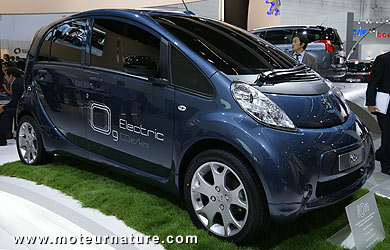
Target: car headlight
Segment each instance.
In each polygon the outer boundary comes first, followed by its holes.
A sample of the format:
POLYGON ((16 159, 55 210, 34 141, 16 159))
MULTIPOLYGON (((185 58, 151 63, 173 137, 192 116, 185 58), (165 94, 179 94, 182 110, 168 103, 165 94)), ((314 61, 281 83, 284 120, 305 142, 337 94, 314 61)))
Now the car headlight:
POLYGON ((344 104, 347 115, 350 115, 350 111, 351 112, 346 100, 343 94, 340 90, 340 89, 335 86, 330 80, 326 79, 324 79, 325 83, 330 87, 331 94, 332 93, 338 97, 344 104))
POLYGON ((237 82, 233 82, 231 86, 231 91, 234 98, 245 112, 247 113, 256 120, 267 125, 288 129, 296 129, 295 125, 283 110, 275 103, 266 96, 260 91, 252 86, 244 83, 237 82))

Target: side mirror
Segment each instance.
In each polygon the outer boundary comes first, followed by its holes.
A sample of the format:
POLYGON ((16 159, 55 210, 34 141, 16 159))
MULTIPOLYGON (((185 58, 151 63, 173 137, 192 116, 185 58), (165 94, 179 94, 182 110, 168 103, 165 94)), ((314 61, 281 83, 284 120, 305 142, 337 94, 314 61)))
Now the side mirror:
POLYGON ((157 68, 157 64, 154 59, 149 56, 144 56, 140 55, 142 56, 127 56, 124 61, 123 70, 124 71, 130 74, 149 77, 154 77, 158 75, 157 68))

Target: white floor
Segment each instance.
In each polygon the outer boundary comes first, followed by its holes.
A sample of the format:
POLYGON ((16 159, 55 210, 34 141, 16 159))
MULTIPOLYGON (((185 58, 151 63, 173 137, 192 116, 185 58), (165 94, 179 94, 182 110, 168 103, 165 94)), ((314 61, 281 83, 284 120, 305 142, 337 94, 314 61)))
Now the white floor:
MULTIPOLYGON (((105 250, 116 249, 154 249, 158 250, 163 249, 162 245, 142 244, 129 244, 125 245, 117 244, 68 244, 64 245, 42 244, 29 244, 19 245, 14 243, 14 237, 21 236, 50 236, 53 241, 56 237, 77 237, 84 237, 105 236, 129 237, 132 235, 136 238, 143 235, 136 231, 128 227, 121 221, 112 216, 107 216, 94 209, 82 208, 79 202, 68 196, 64 195, 58 191, 42 185, 37 185, 33 182, 11 177, 0 176, 0 249, 14 250, 25 249, 39 250, 60 249, 97 249, 105 250)), ((0 146, 0 165, 9 162, 19 160, 16 149, 15 140, 8 140, 8 146, 0 146)))
POLYGON ((11 162, 19 160, 19 159, 16 148, 16 141, 14 140, 7 140, 7 146, 0 146, 0 165, 1 165, 7 162, 11 162))

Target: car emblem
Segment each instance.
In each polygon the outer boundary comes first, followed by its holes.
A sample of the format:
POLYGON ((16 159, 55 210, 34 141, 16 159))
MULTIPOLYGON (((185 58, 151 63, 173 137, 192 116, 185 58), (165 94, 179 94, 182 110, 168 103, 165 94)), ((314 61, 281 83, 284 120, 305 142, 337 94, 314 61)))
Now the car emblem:
POLYGON ((358 158, 357 154, 354 153, 350 155, 350 163, 352 163, 356 162, 358 158))
POLYGON ((331 103, 329 102, 327 98, 321 98, 321 103, 325 106, 326 110, 331 110, 333 107, 331 103))

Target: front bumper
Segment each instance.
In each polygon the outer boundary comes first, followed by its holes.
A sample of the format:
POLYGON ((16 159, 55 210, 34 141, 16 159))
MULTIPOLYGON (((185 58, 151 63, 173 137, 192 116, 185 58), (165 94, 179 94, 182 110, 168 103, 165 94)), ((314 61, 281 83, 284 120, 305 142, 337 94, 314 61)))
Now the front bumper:
POLYGON ((246 128, 253 140, 257 139, 257 145, 246 145, 251 148, 256 148, 260 151, 251 150, 252 164, 257 172, 263 185, 267 198, 270 215, 274 221, 282 223, 290 222, 304 212, 330 205, 351 195, 361 187, 371 175, 374 170, 375 164, 373 143, 371 137, 366 128, 355 115, 351 114, 346 122, 340 125, 328 128, 308 129, 300 129, 296 133, 266 128, 246 128), (363 147, 364 155, 359 163, 343 170, 339 170, 339 156, 353 152, 363 147))
MULTIPOLYGON (((281 223, 285 223, 293 221, 298 216, 308 211, 327 206, 335 203, 351 195, 363 186, 366 181, 373 173, 375 166, 375 160, 371 137, 369 136, 358 146, 364 146, 366 155, 363 162, 350 169, 342 171, 336 170, 337 161, 330 165, 334 167, 334 170, 328 171, 333 168, 324 165, 320 168, 327 171, 321 171, 317 180, 306 183, 312 187, 310 196, 306 199, 303 194, 299 202, 284 203, 274 204, 276 203, 269 204, 269 209, 273 220, 281 223)), ((355 145, 347 149, 337 150, 328 153, 338 155, 343 153, 340 152, 351 151, 359 145, 355 145)), ((329 163, 329 160, 322 159, 323 163, 329 163)))

